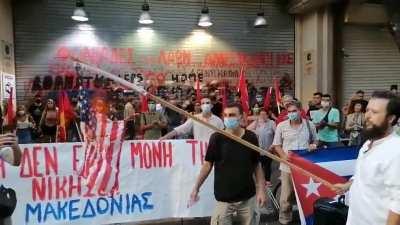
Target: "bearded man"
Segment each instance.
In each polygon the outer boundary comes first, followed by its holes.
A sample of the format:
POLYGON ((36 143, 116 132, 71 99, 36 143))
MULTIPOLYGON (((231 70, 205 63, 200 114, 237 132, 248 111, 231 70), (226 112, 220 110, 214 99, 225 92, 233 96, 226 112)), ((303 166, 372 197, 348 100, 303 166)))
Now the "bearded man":
POLYGON ((347 225, 400 225, 400 137, 393 131, 393 127, 397 122, 400 115, 400 99, 392 93, 388 91, 375 91, 368 104, 365 116, 366 122, 363 129, 363 136, 367 140, 360 150, 356 165, 355 175, 346 184, 336 184, 335 189, 338 194, 342 194, 350 189, 349 210, 347 225))

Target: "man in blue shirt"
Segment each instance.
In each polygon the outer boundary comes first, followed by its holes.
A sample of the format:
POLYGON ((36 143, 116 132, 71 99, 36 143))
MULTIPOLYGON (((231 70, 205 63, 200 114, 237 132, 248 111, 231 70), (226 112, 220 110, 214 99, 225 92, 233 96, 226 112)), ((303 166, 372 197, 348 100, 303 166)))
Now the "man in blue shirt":
POLYGON ((335 147, 339 145, 339 139, 340 117, 340 113, 338 109, 332 107, 332 102, 330 94, 323 94, 321 104, 322 108, 315 111, 311 111, 311 116, 312 120, 316 127, 318 131, 318 137, 320 142, 322 146, 327 147, 335 147))

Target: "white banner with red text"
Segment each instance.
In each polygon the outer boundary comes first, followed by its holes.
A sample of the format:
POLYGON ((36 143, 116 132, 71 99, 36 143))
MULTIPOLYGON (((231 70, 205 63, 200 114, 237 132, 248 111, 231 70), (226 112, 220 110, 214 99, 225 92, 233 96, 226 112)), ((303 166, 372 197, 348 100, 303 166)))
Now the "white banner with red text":
MULTIPOLYGON (((213 192, 213 174, 208 178, 200 192, 200 201, 192 207, 187 207, 190 194, 203 162, 207 147, 207 143, 194 140, 148 141, 143 140, 136 141, 125 141, 122 146, 122 150, 117 162, 118 170, 110 170, 116 178, 117 189, 112 195, 102 193, 94 187, 87 185, 87 180, 80 172, 85 160, 85 150, 82 143, 65 143, 20 145, 22 152, 22 161, 20 167, 13 167, 0 160, 0 184, 15 191, 17 199, 17 206, 12 216, 13 224, 23 225, 44 224, 42 225, 74 224, 78 225, 119 223, 179 217, 197 217, 210 216, 214 207, 215 202, 213 192)), ((110 176, 110 174, 101 174, 101 176, 110 176)))

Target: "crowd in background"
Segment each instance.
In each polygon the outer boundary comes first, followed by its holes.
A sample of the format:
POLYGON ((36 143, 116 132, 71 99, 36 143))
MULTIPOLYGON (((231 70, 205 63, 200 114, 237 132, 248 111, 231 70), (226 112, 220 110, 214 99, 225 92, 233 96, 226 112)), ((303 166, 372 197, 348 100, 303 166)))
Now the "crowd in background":
MULTIPOLYGON (((95 91, 88 94, 88 99, 82 99, 78 92, 68 94, 70 102, 76 114, 67 125, 67 137, 66 141, 71 142, 81 141, 82 137, 79 124, 82 117, 82 101, 90 101, 94 104, 94 99, 102 99, 101 103, 105 105, 106 112, 111 120, 125 120, 125 140, 144 139, 159 139, 183 124, 188 119, 182 115, 151 100, 144 99, 133 92, 125 92, 123 88, 99 93, 95 91)), ((314 93, 312 100, 302 107, 301 116, 314 122, 318 131, 320 141, 329 147, 339 144, 360 145, 362 141, 361 130, 365 122, 364 115, 368 101, 364 97, 364 91, 358 90, 341 110, 334 107, 335 103, 329 94, 323 94, 319 92, 314 93), (336 123, 337 127, 327 126, 330 121, 336 123)), ((57 98, 46 98, 38 93, 31 102, 26 105, 17 105, 17 109, 14 127, 20 143, 61 142, 57 137, 58 128, 60 124, 60 113, 58 107, 59 103, 57 98)), ((160 87, 154 89, 148 88, 150 92, 162 98, 172 104, 194 115, 205 112, 200 99, 208 98, 210 102, 209 112, 218 117, 222 117, 224 102, 241 104, 241 98, 235 87, 226 85, 222 88, 212 83, 201 87, 201 92, 190 86, 160 87)), ((251 84, 247 84, 250 109, 243 126, 268 136, 271 128, 288 118, 288 113, 285 108, 285 104, 296 99, 287 94, 281 98, 281 102, 277 104, 275 96, 271 96, 268 105, 266 105, 267 87, 257 88, 251 84)), ((175 138, 193 138, 193 132, 187 132, 173 137, 175 138)))

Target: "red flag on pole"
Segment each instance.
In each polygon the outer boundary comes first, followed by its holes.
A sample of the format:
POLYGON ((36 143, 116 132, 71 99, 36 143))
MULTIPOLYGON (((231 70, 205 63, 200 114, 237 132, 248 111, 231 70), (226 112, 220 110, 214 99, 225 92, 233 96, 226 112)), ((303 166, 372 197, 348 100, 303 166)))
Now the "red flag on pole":
POLYGON ((227 105, 227 95, 226 86, 224 86, 224 88, 223 86, 221 90, 222 94, 221 92, 222 96, 222 103, 223 109, 225 109, 227 105))
POLYGON ((275 95, 276 102, 278 106, 278 108, 281 102, 281 97, 282 97, 281 95, 279 83, 279 79, 275 78, 273 80, 274 85, 275 95))
POLYGON ((239 90, 241 102, 242 108, 243 106, 243 110, 248 116, 249 114, 249 99, 247 87, 245 75, 243 67, 242 66, 240 73, 238 88, 239 90))
POLYGON ((200 103, 202 98, 200 84, 200 82, 198 78, 196 81, 196 102, 200 103))
POLYGON ((58 99, 58 103, 60 122, 58 129, 57 136, 57 141, 61 142, 65 142, 67 140, 67 136, 66 129, 68 123, 75 117, 75 113, 73 108, 69 100, 69 98, 66 92, 64 91, 60 91, 59 94, 58 99))
POLYGON ((271 101, 272 91, 272 87, 269 87, 267 90, 267 91, 264 98, 264 109, 268 111, 271 106, 271 101))
POLYGON ((149 108, 148 110, 148 101, 147 96, 141 95, 140 94, 141 104, 141 113, 142 113, 148 112, 149 108))
POLYGON ((7 103, 7 109, 4 120, 4 125, 9 126, 14 125, 14 120, 16 116, 16 113, 14 109, 13 96, 13 87, 11 87, 10 91, 10 95, 8 100, 7 103))

